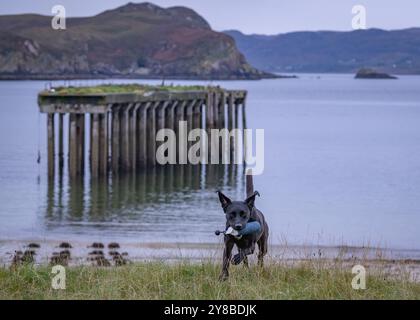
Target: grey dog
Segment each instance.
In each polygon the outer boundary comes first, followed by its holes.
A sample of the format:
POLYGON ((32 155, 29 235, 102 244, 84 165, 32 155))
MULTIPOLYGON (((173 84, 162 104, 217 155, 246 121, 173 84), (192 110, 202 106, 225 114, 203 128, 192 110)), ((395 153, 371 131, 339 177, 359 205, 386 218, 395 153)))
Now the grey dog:
POLYGON ((246 235, 238 238, 229 234, 224 234, 224 242, 225 246, 223 256, 223 261, 222 272, 220 276, 220 280, 226 280, 229 275, 229 270, 230 260, 235 266, 243 262, 248 268, 248 260, 247 256, 254 253, 256 244, 258 244, 258 264, 263 267, 263 262, 264 256, 267 252, 269 229, 263 214, 254 205, 256 196, 259 195, 258 191, 254 191, 252 175, 246 175, 246 182, 247 198, 243 201, 232 201, 225 195, 218 190, 219 199, 226 217, 226 229, 230 227, 237 231, 243 230, 248 222, 257 221, 261 224, 261 230, 257 233, 246 235), (239 252, 232 258, 232 250, 236 243, 239 252))

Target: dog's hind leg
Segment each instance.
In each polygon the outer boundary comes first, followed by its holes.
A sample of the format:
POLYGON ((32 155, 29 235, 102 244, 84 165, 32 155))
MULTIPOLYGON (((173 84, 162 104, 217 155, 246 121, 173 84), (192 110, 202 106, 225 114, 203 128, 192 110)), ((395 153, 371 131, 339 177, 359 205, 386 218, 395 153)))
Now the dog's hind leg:
POLYGON ((258 263, 259 267, 263 267, 264 265, 264 256, 266 252, 266 249, 264 253, 264 251, 265 245, 260 243, 257 245, 259 246, 258 259, 258 263))
POLYGON ((264 234, 257 242, 259 251, 258 254, 258 265, 261 267, 265 266, 264 265, 264 256, 265 256, 267 252, 268 240, 268 235, 264 234))
POLYGON ((223 281, 227 279, 229 276, 229 271, 228 271, 231 258, 232 251, 234 243, 233 241, 228 240, 226 241, 225 242, 225 246, 223 256, 223 262, 222 271, 220 275, 219 280, 223 281))

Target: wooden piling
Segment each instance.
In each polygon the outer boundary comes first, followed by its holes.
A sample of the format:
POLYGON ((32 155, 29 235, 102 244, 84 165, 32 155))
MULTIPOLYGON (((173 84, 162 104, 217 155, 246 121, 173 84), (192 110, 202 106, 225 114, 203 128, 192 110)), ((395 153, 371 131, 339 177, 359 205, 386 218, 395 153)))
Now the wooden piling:
MULTIPOLYGON (((165 117, 166 110, 168 106, 170 103, 170 101, 166 101, 162 103, 156 108, 156 134, 161 130, 166 128, 166 115, 165 117)), ((156 147, 156 151, 157 149, 163 142, 159 142, 155 140, 156 147)))
POLYGON ((213 114, 213 104, 214 98, 213 100, 214 95, 212 91, 209 91, 207 95, 206 102, 206 129, 208 130, 213 128, 214 121, 213 114))
POLYGON ((59 164, 59 168, 60 172, 62 172, 64 164, 64 114, 62 113, 59 114, 58 142, 58 150, 59 164))
POLYGON ((202 115, 201 111, 203 102, 202 100, 198 100, 193 109, 193 116, 192 127, 193 129, 197 129, 201 128, 201 115, 202 115))
POLYGON ((234 136, 234 143, 233 147, 234 149, 234 154, 233 161, 234 159, 236 164, 239 164, 239 162, 236 162, 237 158, 235 158, 239 156, 238 150, 239 146, 239 137, 237 128, 238 130, 239 128, 239 103, 236 101, 235 100, 234 107, 234 123, 233 128, 236 129, 234 136))
POLYGON ((77 151, 76 159, 77 165, 77 175, 79 175, 83 173, 84 167, 84 160, 85 138, 84 134, 85 128, 85 115, 83 114, 77 114, 76 117, 77 128, 76 129, 77 151))
POLYGON ((136 120, 135 118, 136 124, 136 131, 135 136, 136 134, 135 142, 136 146, 135 144, 136 164, 135 168, 136 172, 137 170, 140 166, 141 158, 140 151, 141 153, 140 147, 141 141, 140 143, 141 135, 141 127, 140 129, 141 124, 140 117, 141 119, 142 106, 143 104, 142 103, 138 103, 136 111, 136 120))
POLYGON ((148 111, 151 105, 151 102, 147 102, 146 104, 142 104, 139 110, 138 109, 139 115, 139 156, 140 160, 139 162, 139 166, 144 168, 147 164, 147 154, 148 150, 147 145, 148 147, 147 138, 147 129, 148 111))
POLYGON ((91 124, 92 126, 92 135, 91 156, 91 174, 93 178, 98 177, 99 171, 100 148, 100 132, 99 134, 100 128, 100 115, 98 114, 93 114, 93 119, 92 117, 93 123, 91 124))
POLYGON ((214 91, 213 93, 212 110, 213 124, 213 128, 219 129, 219 106, 220 96, 219 91, 214 91))
POLYGON ((229 93, 228 102, 228 113, 227 125, 229 131, 231 131, 233 129, 234 121, 234 117, 233 119, 234 113, 234 109, 233 111, 234 105, 234 97, 232 92, 229 93))
POLYGON ((229 138, 228 136, 229 142, 229 157, 230 163, 232 163, 234 154, 234 149, 235 147, 233 143, 233 139, 231 139, 231 135, 230 134, 233 129, 234 125, 234 96, 233 92, 230 92, 229 95, 228 100, 227 125, 229 132, 229 138))
POLYGON ((206 101, 206 106, 205 110, 206 114, 206 129, 208 138, 207 149, 207 158, 211 160, 211 151, 212 147, 211 136, 211 131, 214 127, 214 93, 210 90, 209 90, 206 101))
MULTIPOLYGON (((203 105, 205 101, 206 100, 198 100, 194 107, 193 112, 193 123, 192 128, 195 129, 203 129, 203 123, 202 119, 203 111, 203 105)), ((201 153, 200 156, 202 160, 203 158, 203 154, 205 145, 204 144, 202 132, 200 130, 199 142, 201 146, 200 151, 201 149, 201 153)), ((192 144, 198 143, 193 141, 192 144)))
POLYGON ((165 101, 158 106, 156 110, 156 132, 157 132, 162 129, 165 129, 166 127, 166 119, 165 115, 166 109, 169 104, 169 101, 165 101))
POLYGON ((170 129, 174 131, 176 130, 175 115, 175 111, 179 101, 175 100, 176 101, 172 101, 170 105, 167 106, 165 113, 165 124, 166 128, 170 129))
POLYGON ((141 105, 141 103, 136 103, 133 108, 132 115, 131 115, 130 136, 130 142, 131 164, 131 168, 134 172, 136 169, 139 157, 138 156, 138 116, 137 114, 139 109, 141 105))
POLYGON ((77 155, 78 151, 77 140, 77 114, 71 113, 69 116, 69 172, 71 177, 76 177, 77 175, 77 155))
POLYGON ((156 164, 156 109, 159 105, 160 102, 154 102, 149 108, 147 112, 147 165, 150 166, 155 166, 156 164))
MULTIPOLYGON (((226 98, 224 90, 220 93, 220 97, 218 105, 218 129, 220 130, 225 129, 225 108, 226 98)), ((225 155, 225 151, 226 142, 228 138, 228 136, 225 131, 222 131, 221 142, 219 138, 219 159, 220 163, 224 163, 225 155)))
POLYGON ((224 91, 221 94, 220 100, 219 111, 219 128, 222 129, 227 127, 226 124, 226 115, 225 117, 226 109, 226 95, 224 91))
POLYGON ((93 113, 89 114, 89 163, 91 163, 91 154, 92 138, 92 130, 93 118, 93 114, 91 114, 93 113))
POLYGON ((193 128, 193 113, 194 108, 197 103, 197 100, 193 99, 188 105, 186 109, 185 118, 187 122, 187 137, 186 135, 187 141, 187 151, 192 146, 192 142, 188 140, 188 136, 191 131, 193 128))
POLYGON ((120 116, 119 118, 120 111, 120 107, 119 105, 115 105, 112 109, 112 145, 111 152, 112 164, 112 168, 115 175, 119 170, 120 156, 120 116))
POLYGON ((176 154, 178 164, 182 164, 185 163, 186 159, 185 158, 185 154, 186 150, 184 150, 185 141, 182 141, 180 137, 181 137, 182 132, 181 131, 180 123, 181 121, 185 121, 185 110, 187 103, 187 101, 183 101, 182 103, 178 104, 175 114, 176 130, 177 143, 176 154))
POLYGON ((120 128, 121 132, 120 131, 121 137, 121 167, 123 171, 129 171, 131 163, 130 154, 130 114, 133 104, 131 103, 123 108, 121 115, 122 115, 121 120, 120 128))
POLYGON ((242 102, 242 121, 243 139, 243 152, 244 158, 243 156, 244 162, 246 161, 247 153, 248 143, 246 135, 245 129, 247 129, 246 112, 246 98, 244 98, 242 102))
POLYGON ((100 114, 98 119, 99 123, 99 155, 98 153, 99 161, 99 174, 103 176, 107 174, 108 170, 108 113, 104 113, 106 114, 100 114))
POLYGON ((47 129, 48 133, 47 137, 48 141, 47 140, 48 148, 48 174, 50 178, 54 178, 55 164, 55 134, 54 117, 55 113, 51 113, 47 115, 47 129))

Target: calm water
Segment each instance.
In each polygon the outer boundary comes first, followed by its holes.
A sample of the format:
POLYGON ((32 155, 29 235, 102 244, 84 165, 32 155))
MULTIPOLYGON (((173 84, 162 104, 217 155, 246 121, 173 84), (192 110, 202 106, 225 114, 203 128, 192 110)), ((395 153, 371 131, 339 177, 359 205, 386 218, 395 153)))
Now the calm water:
MULTIPOLYGON (((258 207, 264 212, 271 228, 271 242, 276 243, 286 241, 291 244, 362 245, 368 244, 395 248, 420 249, 420 77, 402 77, 397 81, 353 80, 351 75, 302 75, 300 79, 226 82, 218 83, 227 88, 245 89, 249 91, 247 116, 249 128, 265 128, 265 170, 263 175, 255 177, 255 185, 262 197, 257 200, 258 207)), ((244 193, 242 171, 231 167, 214 167, 209 169, 193 167, 169 168, 135 176, 122 177, 107 184, 95 184, 87 177, 82 184, 69 185, 66 176, 49 184, 46 178, 46 118, 38 114, 36 95, 45 85, 44 81, 0 82, 0 240, 39 239, 76 239, 137 242, 166 242, 175 241, 198 242, 217 242, 213 230, 223 227, 224 219, 214 190, 220 189, 239 199, 244 193), (38 148, 41 152, 41 164, 36 163, 38 148)), ((101 81, 72 81, 74 85, 101 83, 101 81)))

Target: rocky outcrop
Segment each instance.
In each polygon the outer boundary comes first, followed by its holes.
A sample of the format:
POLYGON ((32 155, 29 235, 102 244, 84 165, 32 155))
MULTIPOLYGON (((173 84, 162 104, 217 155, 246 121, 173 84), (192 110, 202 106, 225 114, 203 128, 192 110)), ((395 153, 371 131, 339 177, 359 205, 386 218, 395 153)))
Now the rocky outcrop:
POLYGON ((384 73, 378 72, 372 69, 364 68, 363 68, 359 70, 355 76, 356 79, 397 79, 397 77, 384 73))
POLYGON ((235 42, 230 36, 212 30, 207 22, 193 10, 183 7, 162 8, 150 3, 130 4, 107 11, 93 17, 83 18, 68 18, 66 22, 67 30, 52 30, 51 25, 51 17, 31 15, 0 16, 0 78, 73 78, 98 77, 163 78, 234 79, 256 79, 273 76, 251 67, 236 47, 235 42))

